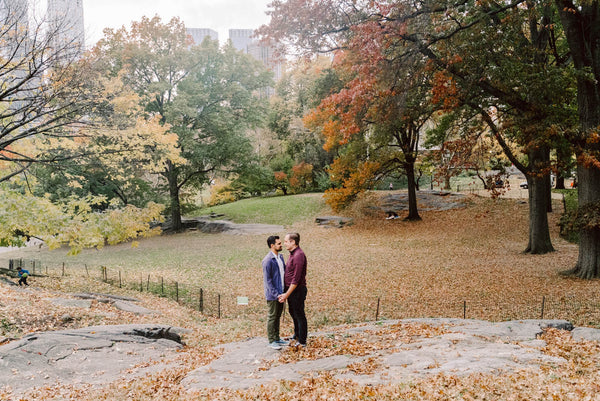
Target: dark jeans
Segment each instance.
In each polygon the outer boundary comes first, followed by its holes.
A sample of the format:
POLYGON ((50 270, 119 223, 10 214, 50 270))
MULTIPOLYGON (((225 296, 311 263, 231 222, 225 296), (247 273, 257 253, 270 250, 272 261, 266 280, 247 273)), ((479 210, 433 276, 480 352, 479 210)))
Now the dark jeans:
POLYGON ((280 318, 282 314, 283 310, 284 304, 276 300, 274 301, 267 301, 268 309, 267 331, 269 344, 280 339, 280 318))
POLYGON ((288 298, 288 305, 290 316, 292 317, 294 325, 294 336, 297 341, 302 344, 306 344, 307 338, 307 320, 305 314, 305 301, 307 294, 307 289, 304 285, 303 287, 297 287, 288 298))
POLYGON ((21 277, 18 282, 19 285, 25 284, 24 285, 28 286, 27 279, 27 277, 21 277))

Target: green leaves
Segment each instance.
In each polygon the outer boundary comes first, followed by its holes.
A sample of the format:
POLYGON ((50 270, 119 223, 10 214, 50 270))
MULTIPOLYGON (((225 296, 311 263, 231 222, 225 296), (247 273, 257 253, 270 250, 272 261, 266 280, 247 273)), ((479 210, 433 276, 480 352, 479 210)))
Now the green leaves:
POLYGON ((30 236, 43 240, 50 249, 55 249, 66 243, 70 248, 70 254, 77 254, 84 248, 96 247, 101 249, 106 243, 112 244, 157 234, 161 231, 151 228, 150 223, 162 221, 161 213, 164 206, 150 202, 144 209, 129 205, 121 209, 110 207, 105 212, 99 212, 97 207, 107 200, 103 197, 89 196, 82 198, 73 197, 60 204, 54 204, 47 198, 23 194, 8 190, 0 190, 0 243, 4 246, 22 246, 30 236))

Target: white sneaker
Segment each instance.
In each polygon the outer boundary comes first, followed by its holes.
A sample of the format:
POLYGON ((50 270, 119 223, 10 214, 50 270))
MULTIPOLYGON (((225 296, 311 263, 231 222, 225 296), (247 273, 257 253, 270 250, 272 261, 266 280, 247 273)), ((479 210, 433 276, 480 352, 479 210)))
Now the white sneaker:
POLYGON ((281 350, 282 348, 282 346, 276 342, 273 342, 269 344, 269 347, 276 350, 281 350))
POLYGON ((274 342, 282 346, 287 346, 289 345, 289 341, 288 341, 281 339, 274 342))

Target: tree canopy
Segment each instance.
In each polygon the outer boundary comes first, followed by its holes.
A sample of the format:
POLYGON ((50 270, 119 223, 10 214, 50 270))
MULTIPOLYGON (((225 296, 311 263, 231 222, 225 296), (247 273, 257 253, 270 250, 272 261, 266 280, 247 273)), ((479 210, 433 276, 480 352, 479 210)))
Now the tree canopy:
POLYGON ((239 52, 231 44, 219 49, 217 41, 205 40, 201 45, 193 45, 187 35, 184 25, 176 18, 164 24, 157 16, 132 23, 131 29, 105 30, 105 37, 97 45, 95 51, 110 75, 122 77, 124 83, 137 93, 147 114, 158 116, 161 123, 170 125, 169 132, 176 134, 182 160, 168 159, 160 173, 167 183, 173 229, 181 229, 181 191, 188 187, 198 187, 209 182, 216 173, 226 174, 236 172, 248 159, 252 151, 244 129, 262 123, 264 112, 263 100, 259 95, 260 89, 271 85, 271 73, 249 55, 239 52))

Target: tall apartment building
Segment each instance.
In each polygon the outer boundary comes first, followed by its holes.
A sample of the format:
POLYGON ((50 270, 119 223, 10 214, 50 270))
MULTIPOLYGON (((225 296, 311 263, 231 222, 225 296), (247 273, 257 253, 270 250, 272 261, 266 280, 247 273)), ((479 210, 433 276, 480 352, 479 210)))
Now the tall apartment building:
MULTIPOLYGON (((261 43, 253 37, 254 30, 250 29, 229 29, 229 38, 236 49, 251 55, 257 60, 262 62, 264 66, 274 74, 274 80, 277 81, 282 77, 282 63, 274 57, 274 48, 270 46, 261 43)), ((269 96, 273 94, 273 88, 267 88, 266 92, 269 96)))
POLYGON ((243 52, 248 53, 248 49, 252 42, 254 41, 252 37, 254 30, 250 29, 229 29, 229 38, 232 42, 233 46, 238 50, 243 52))
POLYGON ((6 51, 8 55, 14 54, 15 58, 22 58, 28 50, 28 0, 0 0, 0 22, 2 25, 0 28, 0 35, 2 38, 2 52, 6 51))
POLYGON ((218 33, 214 30, 206 28, 186 28, 187 34, 192 37, 193 43, 197 45, 201 44, 204 39, 209 36, 211 40, 218 41, 218 33))
POLYGON ((56 48, 64 48, 69 49, 68 54, 76 57, 81 55, 85 48, 85 40, 83 10, 83 0, 47 0, 47 11, 50 30, 54 35, 53 46, 56 48))

